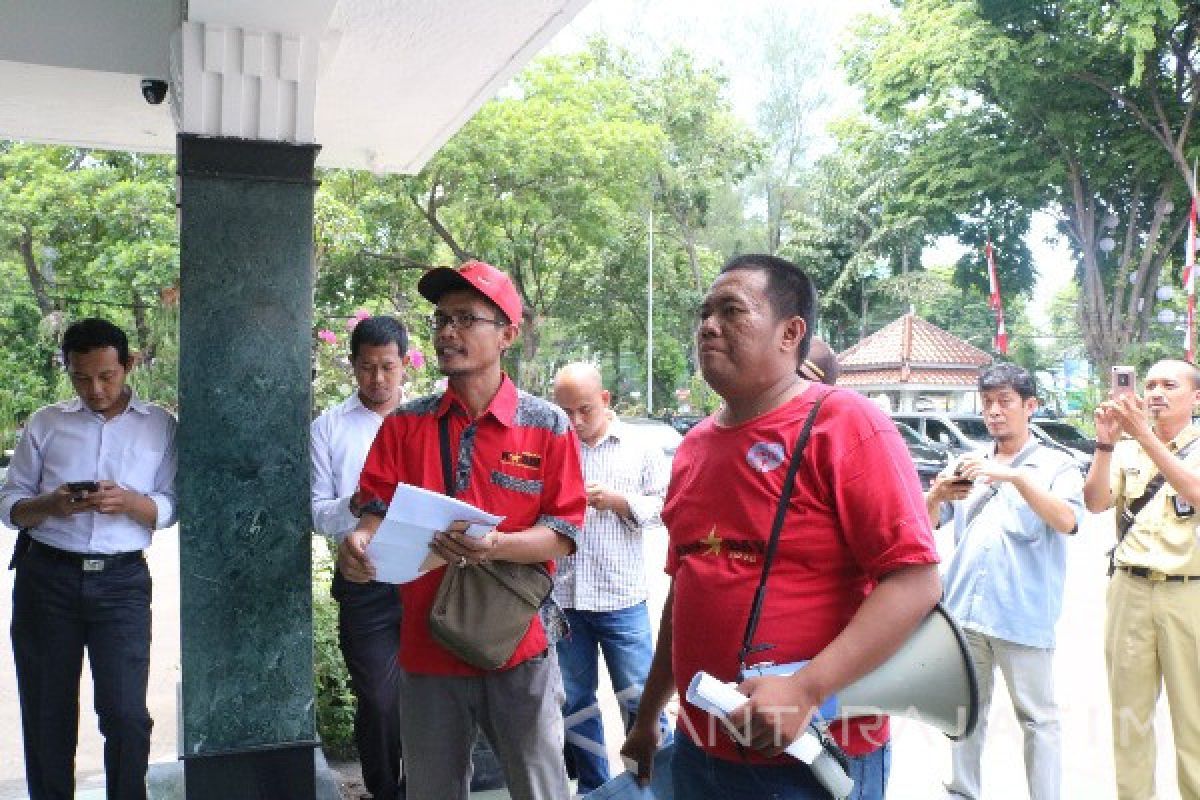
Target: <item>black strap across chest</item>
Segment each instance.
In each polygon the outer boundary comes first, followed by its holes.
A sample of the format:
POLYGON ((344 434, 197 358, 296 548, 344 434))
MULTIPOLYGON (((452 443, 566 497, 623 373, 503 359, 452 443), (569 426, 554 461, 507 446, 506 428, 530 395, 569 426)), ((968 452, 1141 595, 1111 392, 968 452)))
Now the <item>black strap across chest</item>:
POLYGON ((760 618, 766 594, 768 576, 774 559, 798 471, 802 463, 802 455, 806 447, 819 410, 824 400, 833 392, 827 390, 817 397, 797 438, 778 502, 758 584, 753 599, 739 654, 739 667, 744 669, 748 657, 754 653, 769 649, 775 645, 754 645, 753 641, 760 618))
POLYGON ((444 494, 453 497, 455 493, 451 454, 449 431, 449 410, 439 418, 438 426, 439 430, 440 457, 444 486, 444 494))

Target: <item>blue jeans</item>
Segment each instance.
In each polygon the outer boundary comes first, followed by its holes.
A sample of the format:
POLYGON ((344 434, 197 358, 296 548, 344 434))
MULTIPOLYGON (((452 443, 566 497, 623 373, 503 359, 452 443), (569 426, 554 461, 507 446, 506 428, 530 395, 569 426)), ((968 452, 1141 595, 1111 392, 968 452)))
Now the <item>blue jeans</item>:
MULTIPOLYGON (((672 764, 674 800, 827 800, 831 796, 817 781, 807 766, 797 761, 786 765, 754 765, 733 762, 709 756, 694 743, 685 732, 676 735, 672 764)), ((874 752, 849 760, 848 776, 855 782, 849 800, 884 800, 890 765, 890 744, 886 744, 874 752)))
MULTIPOLYGON (((565 756, 577 779, 579 794, 590 792, 608 781, 610 773, 601 717, 596 696, 598 685, 598 650, 603 653, 626 730, 631 724, 638 706, 653 654, 652 634, 646 604, 642 602, 624 609, 597 612, 564 609, 570 628, 570 635, 556 644, 564 686, 565 756)), ((667 724, 664 716, 661 725, 667 724)))

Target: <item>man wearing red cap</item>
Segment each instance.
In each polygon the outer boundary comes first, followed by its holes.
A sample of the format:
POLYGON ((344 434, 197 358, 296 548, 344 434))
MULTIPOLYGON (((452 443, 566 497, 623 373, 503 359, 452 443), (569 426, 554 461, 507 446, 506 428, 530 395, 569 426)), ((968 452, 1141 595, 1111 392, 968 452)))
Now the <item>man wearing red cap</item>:
POLYGON ((564 695, 550 635, 562 612, 550 604, 535 618, 507 664, 497 670, 483 671, 461 660, 434 640, 427 620, 445 569, 456 569, 490 560, 544 564, 553 571, 555 558, 572 553, 587 508, 577 441, 564 413, 555 406, 518 390, 500 368, 501 355, 515 343, 524 306, 508 275, 483 262, 468 262, 458 269, 438 268, 427 272, 418 283, 420 293, 437 306, 430 320, 440 370, 449 378, 446 392, 406 403, 383 422, 361 473, 357 501, 362 513, 357 529, 346 537, 339 548, 339 568, 349 580, 366 581, 375 573, 364 550, 382 521, 398 482, 440 491, 444 489, 438 424, 448 420, 453 495, 504 519, 496 530, 477 540, 452 529, 437 535, 432 548, 450 564, 400 587, 404 613, 401 624, 401 726, 408 800, 467 800, 475 729, 482 729, 499 759, 513 800, 558 800, 570 794, 562 757, 564 730, 560 709, 564 695))

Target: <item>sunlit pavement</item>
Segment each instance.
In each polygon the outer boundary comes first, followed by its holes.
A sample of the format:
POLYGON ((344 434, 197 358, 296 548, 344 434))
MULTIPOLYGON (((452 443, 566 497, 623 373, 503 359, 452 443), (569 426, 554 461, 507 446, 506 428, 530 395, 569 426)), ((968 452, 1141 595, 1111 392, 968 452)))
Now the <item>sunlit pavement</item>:
MULTIPOLYGON (((1112 800, 1114 796, 1107 692, 1102 649, 1106 551, 1113 539, 1110 515, 1090 516, 1069 550, 1069 567, 1064 614, 1060 622, 1056 677, 1063 722, 1064 798, 1071 800, 1112 800)), ((154 580, 154 637, 151 668, 150 707, 155 723, 151 760, 166 761, 176 758, 176 684, 179 678, 178 593, 178 549, 175 529, 158 533, 148 556, 154 580)), ((938 797, 949 774, 950 743, 941 734, 915 722, 895 720, 892 776, 887 796, 893 800, 930 800, 938 797)), ((998 800, 1023 800, 1028 797, 1025 785, 1021 736, 1002 680, 998 675, 984 760, 984 796, 998 800)), ((0 800, 25 798, 20 738, 19 714, 10 648, 6 642, 0 650, 0 755, 0 800)), ((91 708, 90 676, 85 670, 81 692, 82 707, 78 769, 81 797, 103 786, 101 742, 91 708)), ((669 582, 660 570, 665 557, 665 534, 660 528, 647 531, 647 558, 652 587, 650 604, 652 619, 658 620, 669 582)), ((1159 739, 1158 779, 1160 800, 1177 800, 1170 733, 1164 699, 1156 729, 1159 739)), ((609 748, 615 763, 622 736, 615 702, 602 674, 602 697, 609 748)), ((0 630, 7 634, 11 616, 12 571, 0 571, 0 630)), ((13 541, 13 532, 0 528, 0 542, 6 550, 13 541)), ((503 791, 477 795, 481 798, 505 798, 503 791)))

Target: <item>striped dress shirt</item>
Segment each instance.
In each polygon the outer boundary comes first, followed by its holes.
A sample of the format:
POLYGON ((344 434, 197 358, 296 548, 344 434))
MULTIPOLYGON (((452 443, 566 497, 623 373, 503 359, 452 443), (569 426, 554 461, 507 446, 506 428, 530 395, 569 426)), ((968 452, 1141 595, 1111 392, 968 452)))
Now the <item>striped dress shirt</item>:
POLYGON ((554 597, 561 607, 584 611, 609 611, 627 608, 645 600, 647 591, 643 554, 643 532, 647 526, 658 523, 669 478, 669 463, 660 446, 637 434, 636 429, 611 416, 607 431, 594 447, 581 442, 581 461, 586 484, 601 484, 625 496, 633 516, 632 520, 623 519, 613 511, 599 511, 589 505, 575 554, 558 559, 554 597))

